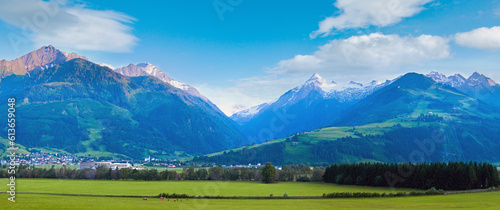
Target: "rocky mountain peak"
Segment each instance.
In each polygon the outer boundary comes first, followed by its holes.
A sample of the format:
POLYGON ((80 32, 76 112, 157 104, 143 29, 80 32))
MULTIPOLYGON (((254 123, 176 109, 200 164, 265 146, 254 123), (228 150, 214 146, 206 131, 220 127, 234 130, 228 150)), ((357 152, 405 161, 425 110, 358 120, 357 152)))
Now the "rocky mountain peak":
POLYGON ((324 84, 325 83, 325 79, 324 79, 318 74, 316 73, 314 74, 307 80, 305 84, 315 84, 316 86, 320 86, 324 84))
POLYGON ((66 61, 78 58, 89 60, 85 57, 79 55, 75 53, 69 53, 63 52, 57 49, 53 45, 49 45, 40 48, 34 51, 28 53, 14 60, 9 61, 3 60, 0 61, 0 73, 2 77, 13 74, 23 75, 30 71, 37 69, 43 70, 62 63, 66 61))

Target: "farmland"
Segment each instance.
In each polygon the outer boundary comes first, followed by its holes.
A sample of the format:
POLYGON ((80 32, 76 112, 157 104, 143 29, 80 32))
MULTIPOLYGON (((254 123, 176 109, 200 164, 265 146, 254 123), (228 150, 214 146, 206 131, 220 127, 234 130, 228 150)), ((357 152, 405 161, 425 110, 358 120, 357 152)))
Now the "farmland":
POLYGON ((335 199, 314 199, 300 200, 302 199, 276 200, 224 199, 189 199, 189 201, 178 202, 156 199, 148 199, 146 202, 139 198, 86 197, 68 196, 38 195, 31 195, 22 194, 18 195, 16 203, 8 202, 6 194, 0 194, 0 208, 3 209, 158 209, 162 208, 183 209, 233 209, 237 206, 238 209, 345 209, 435 209, 439 208, 450 209, 458 208, 463 209, 496 209, 500 208, 500 191, 495 192, 433 196, 409 197, 383 198, 357 198, 335 199))
MULTIPOLYGON (((144 201, 140 198, 112 197, 94 197, 32 194, 16 194, 16 203, 7 202, 8 194, 0 194, 0 209, 157 209, 166 207, 176 209, 228 209, 236 206, 240 209, 262 209, 266 208, 279 209, 316 209, 337 208, 360 209, 397 209, 468 208, 495 209, 500 208, 500 191, 494 192, 428 196, 380 198, 352 198, 330 199, 192 199, 176 202, 154 198, 144 201)), ((339 185, 324 183, 306 183, 288 182, 272 184, 263 184, 259 182, 233 182, 211 181, 123 181, 101 180, 70 180, 48 179, 17 179, 17 192, 35 192, 101 195, 156 195, 162 192, 193 195, 252 196, 281 196, 285 193, 290 196, 320 196, 324 193, 337 192, 378 192, 382 193, 409 192, 413 189, 397 189, 339 185)), ((5 184, 1 190, 6 191, 5 184)))
MULTIPOLYGON (((276 196, 281 196, 286 193, 290 196, 320 196, 324 193, 339 192, 378 192, 382 193, 401 192, 409 192, 413 189, 396 189, 373 187, 351 186, 322 183, 283 182, 275 184, 263 184, 259 182, 244 182, 236 181, 232 182, 216 181, 125 181, 103 180, 78 180, 56 179, 17 179, 17 192, 33 192, 56 193, 81 194, 114 195, 157 195, 160 193, 172 193, 192 195, 231 196, 268 196, 272 194, 276 196)), ((6 186, 2 186, 3 191, 7 191, 6 186)))

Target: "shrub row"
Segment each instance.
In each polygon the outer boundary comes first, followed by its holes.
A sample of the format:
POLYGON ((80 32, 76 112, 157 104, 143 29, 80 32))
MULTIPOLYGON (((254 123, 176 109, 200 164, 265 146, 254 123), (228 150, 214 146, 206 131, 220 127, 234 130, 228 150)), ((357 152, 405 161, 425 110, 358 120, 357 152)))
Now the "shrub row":
POLYGON ((404 192, 392 193, 380 193, 376 192, 372 193, 368 192, 338 192, 326 194, 323 194, 323 197, 328 198, 357 198, 378 197, 391 197, 412 196, 433 195, 441 195, 445 194, 444 190, 440 189, 441 190, 436 190, 433 186, 430 190, 418 192, 417 191, 413 191, 409 193, 404 192))

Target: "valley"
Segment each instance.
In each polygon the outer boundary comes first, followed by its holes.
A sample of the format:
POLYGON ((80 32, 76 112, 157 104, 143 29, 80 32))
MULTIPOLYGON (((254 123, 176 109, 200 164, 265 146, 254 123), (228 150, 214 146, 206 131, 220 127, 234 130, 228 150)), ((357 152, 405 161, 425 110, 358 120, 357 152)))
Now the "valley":
POLYGON ((251 0, 175 1, 21 0, 12 1, 0 0, 0 105, 0 161, 0 209, 360 209, 500 209, 500 1, 378 0, 273 1, 251 0))

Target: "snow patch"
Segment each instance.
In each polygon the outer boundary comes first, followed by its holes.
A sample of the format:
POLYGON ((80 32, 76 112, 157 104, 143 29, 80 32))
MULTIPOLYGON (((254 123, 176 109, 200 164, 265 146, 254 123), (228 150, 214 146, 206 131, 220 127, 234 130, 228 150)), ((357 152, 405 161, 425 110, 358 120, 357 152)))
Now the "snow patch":
POLYGON ((113 70, 117 69, 113 66, 109 64, 103 63, 98 63, 99 66, 107 67, 113 70))
POLYGON ((168 83, 177 88, 185 91, 189 89, 190 87, 190 86, 184 83, 174 80, 170 80, 168 83))

